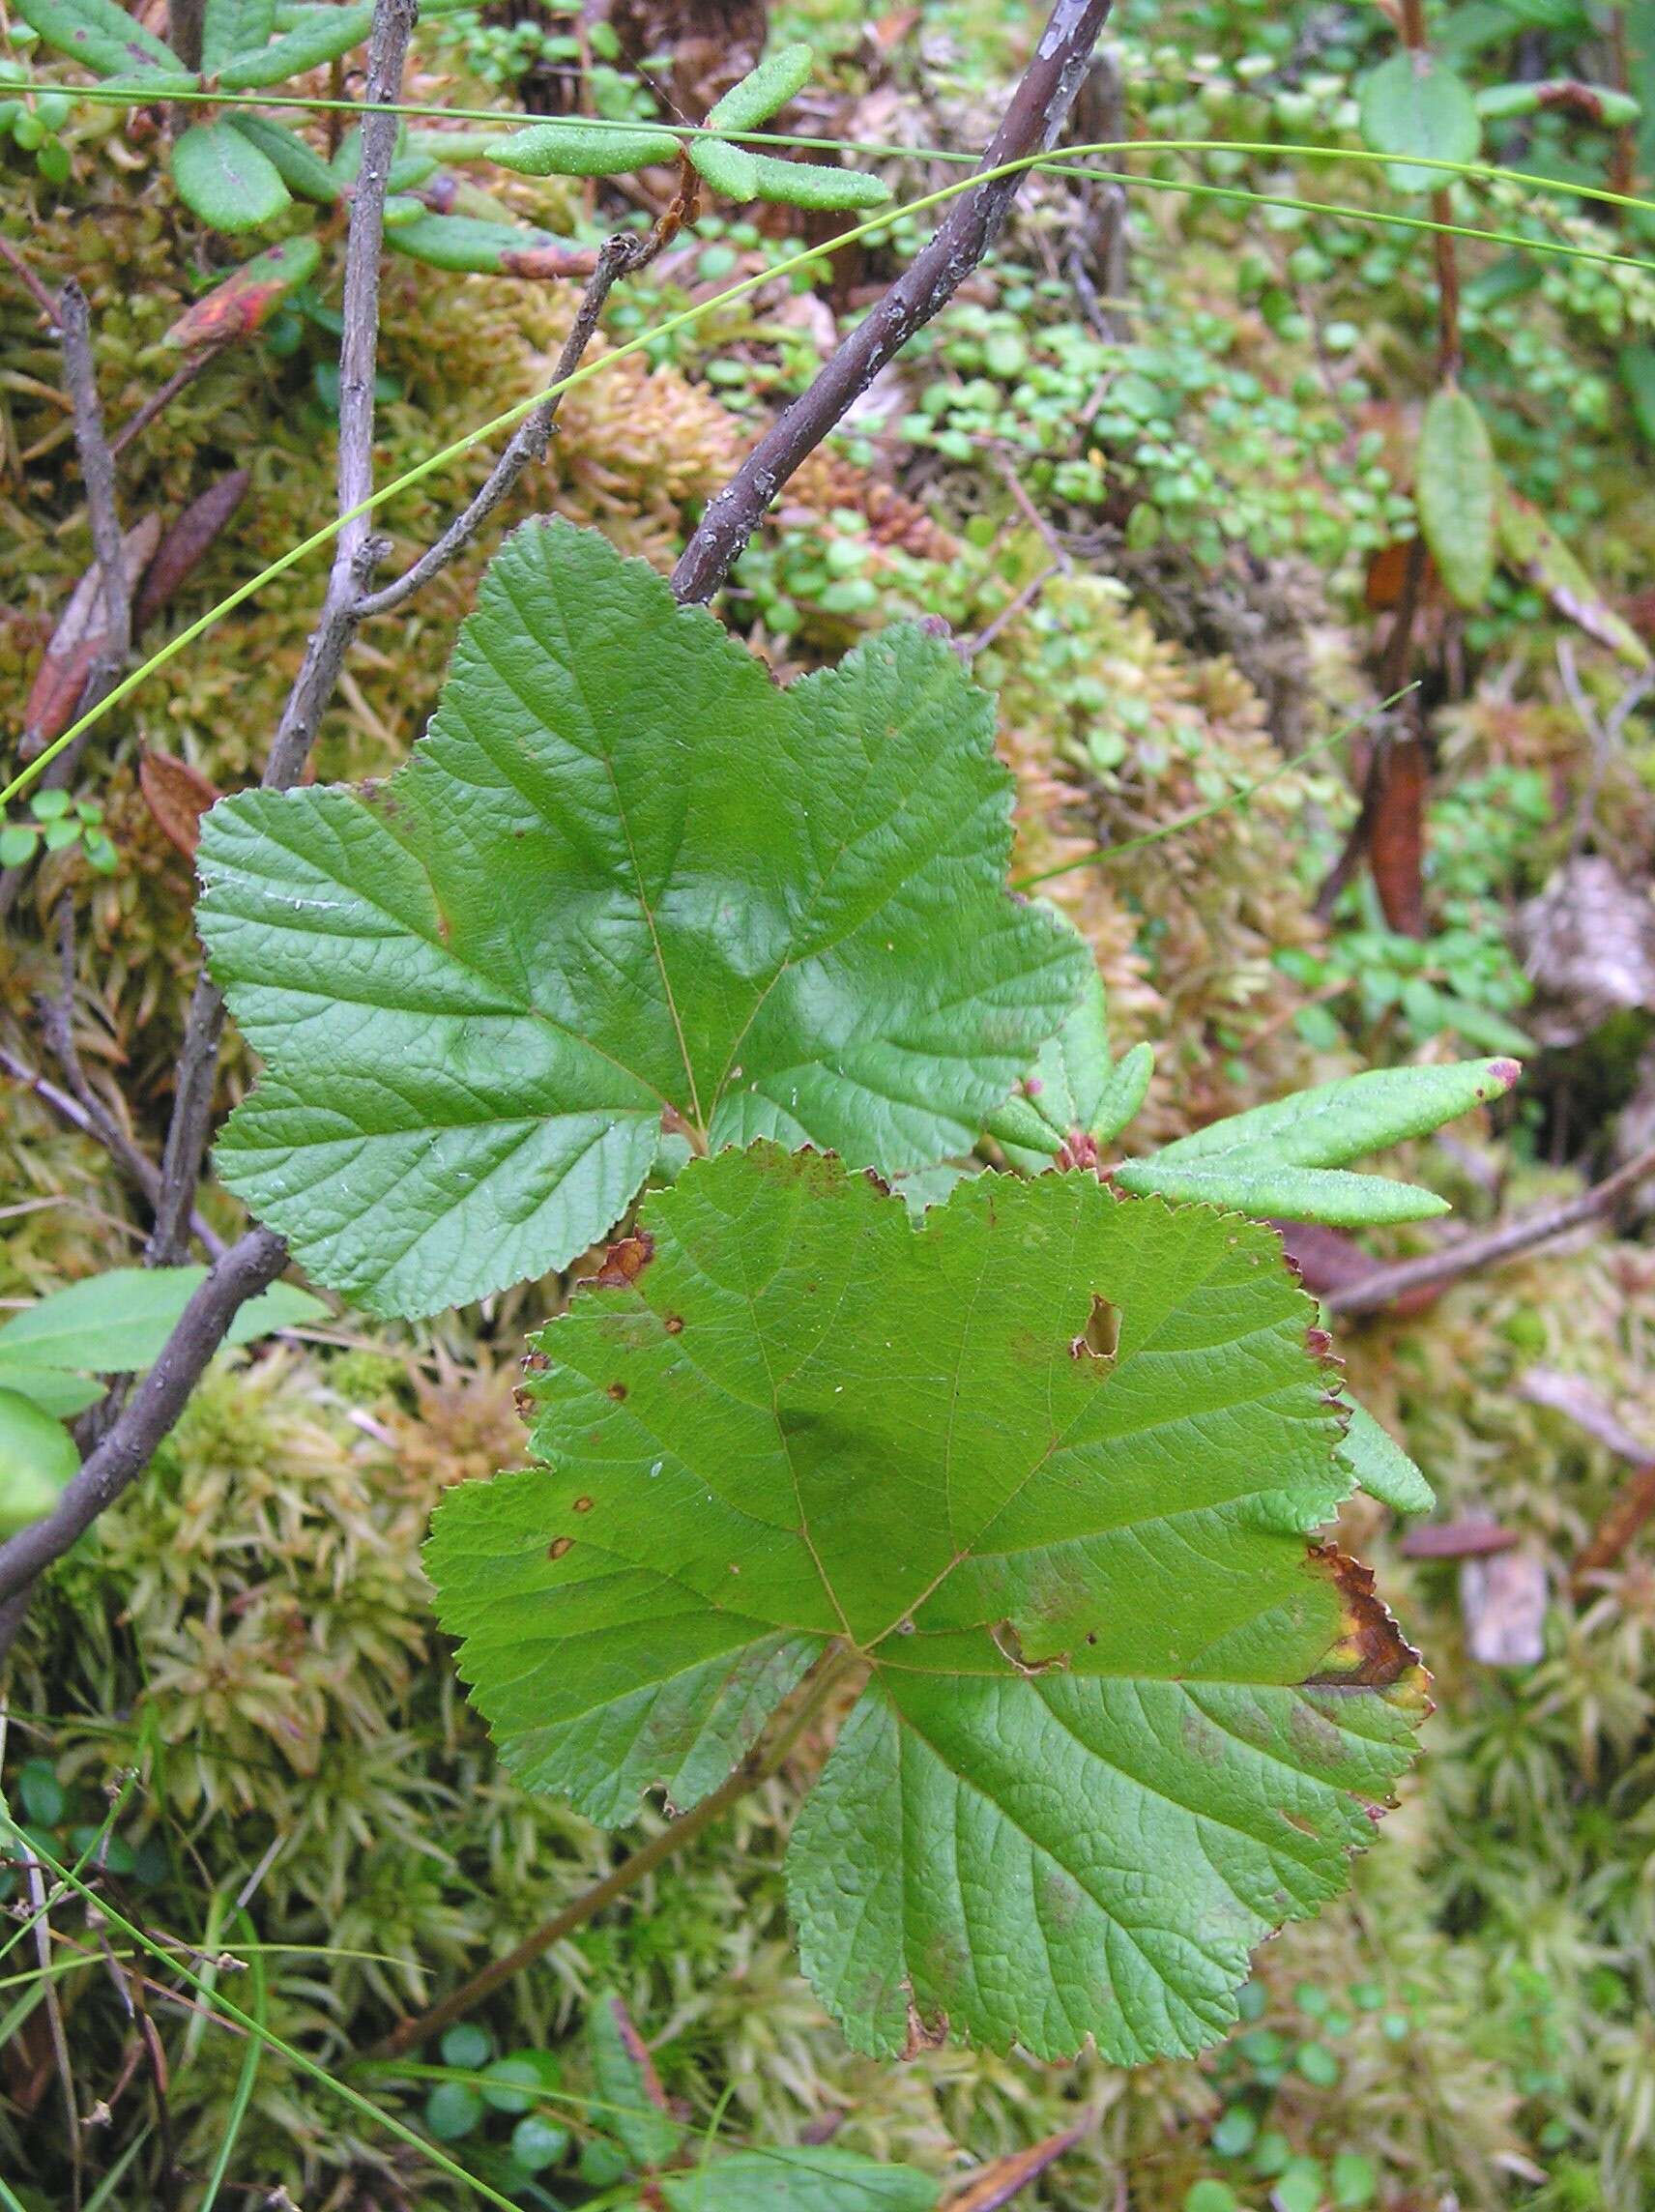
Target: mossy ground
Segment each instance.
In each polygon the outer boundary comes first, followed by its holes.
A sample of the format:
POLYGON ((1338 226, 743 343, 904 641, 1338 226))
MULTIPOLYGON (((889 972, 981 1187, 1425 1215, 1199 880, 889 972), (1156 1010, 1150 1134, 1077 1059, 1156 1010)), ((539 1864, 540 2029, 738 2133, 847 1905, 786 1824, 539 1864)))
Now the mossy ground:
MULTIPOLYGON (((1175 2212, 1204 2179, 1246 2204, 1613 2208, 1655 2202, 1655 1570, 1646 1548, 1573 1597, 1568 1567, 1625 1475, 1620 1464, 1516 1387, 1535 1363, 1565 1368, 1655 1436, 1649 1249, 1598 1233, 1457 1287, 1427 1313, 1342 1332, 1350 1382, 1426 1467, 1449 1513, 1495 1514, 1546 1569, 1551 1592, 1542 1663, 1501 1674, 1465 1657, 1455 1568, 1402 1559, 1386 1514, 1354 1505, 1350 1526, 1438 1679, 1424 1758, 1343 1903, 1265 1947, 1237 2037, 1205 2061, 1125 2074, 945 2050, 889 2069, 852 2056, 797 1976, 777 1872, 795 1789, 784 1775, 618 1914, 561 1946, 484 2008, 495 2047, 560 2051, 577 2137, 591 2087, 573 2032, 590 1991, 619 1987, 651 2035, 670 2093, 734 2137, 835 2139, 948 2173, 1089 2116, 1085 2135, 1022 2202, 1175 2212)), ((11 1674, 6 1783, 61 1842, 130 1784, 107 1882, 127 1911, 207 1960, 260 1942, 266 2024, 331 2067, 552 1912, 609 1860, 608 1839, 503 1779, 432 1623, 419 1549, 435 1494, 521 1451, 511 1394, 522 1335, 562 1298, 551 1283, 414 1331, 338 1327, 220 1361, 146 1478, 42 1593, 11 1674)), ((783 672, 831 654, 892 611, 941 612, 966 636, 1007 617, 979 656, 1018 784, 1018 874, 1036 877, 1233 799, 1190 830, 1045 886, 1096 948, 1118 1038, 1161 1045, 1146 1140, 1360 1064, 1356 1039, 1308 1019, 1313 887, 1352 812, 1333 737, 1358 701, 1373 629, 1346 572, 1300 552, 1138 559, 1076 480, 1037 497, 1084 549, 1055 563, 993 445, 896 483, 886 431, 815 461, 750 556, 729 612, 783 672)), ((79 780, 105 796, 122 866, 105 882, 66 855, 39 871, 0 957, 8 1009, 51 978, 49 917, 67 893, 77 922, 76 1034, 97 1081, 118 1082, 144 1135, 159 1129, 193 964, 189 874, 137 792, 141 750, 174 753, 229 789, 255 772, 321 589, 315 563, 284 575, 96 731, 79 780)), ((180 627, 312 527, 331 503, 331 430, 301 355, 230 352, 148 433, 122 481, 129 515, 176 509, 232 465, 253 477, 243 509, 164 619, 180 627)), ((743 391, 706 382, 703 337, 599 376, 570 395, 551 456, 511 510, 555 508, 663 564, 745 438, 743 391)), ((153 153, 103 121, 88 129, 70 191, 10 177, 4 222, 49 282, 76 272, 91 295, 104 404, 119 422, 168 365, 157 347, 206 250, 153 181, 153 153)), ((388 286, 379 468, 387 477, 533 390, 567 323, 569 295, 395 264, 388 286)), ((17 696, 89 545, 68 470, 54 353, 20 293, 0 289, 7 459, 0 674, 17 696)), ((1509 904, 1562 849, 1592 752, 1549 671, 1561 631, 1509 597, 1475 683, 1437 714, 1442 778, 1541 768, 1558 800, 1537 854, 1488 840, 1487 898, 1509 904)), ((271 2054, 259 2066, 230 2169, 242 2199, 347 2212, 462 2203, 465 2194, 271 2054)), ((1 1297, 17 1301, 127 1255, 141 1216, 101 1154, 15 1090, 0 1093, 1 1297)), ((127 1991, 78 1910, 61 1918, 54 1982, 82 2107, 110 2099, 84 2147, 94 2176, 133 2148, 126 2203, 144 2204, 163 2154, 162 2097, 134 2052, 127 1991)), ((317 748, 323 777, 384 771, 421 729, 485 545, 397 619, 365 631, 317 748)), ((1176 317, 1236 311, 1234 270, 1280 244, 1261 217, 1155 202, 1134 231, 1146 287, 1176 317)), ((30 2209, 70 2201, 52 2052, 38 2009, 0 2051, 0 2170, 30 2209)), ((1542 410, 1562 367, 1603 383, 1605 317, 1646 312, 1550 278, 1511 367, 1510 407, 1532 470, 1550 466, 1542 410)), ((167 2010, 169 2153, 197 2203, 236 2096, 242 2040, 167 2010)), ((1349 404, 1386 441, 1418 390, 1422 267, 1401 255, 1366 276, 1369 398, 1349 404)), ((1502 1207, 1564 1187, 1521 1122, 1418 1163, 1475 1217, 1491 1208, 1474 1168, 1499 1169, 1502 1207)), ((1597 848, 1646 873, 1655 845, 1647 720, 1634 718, 1598 792, 1597 848)), ((926 128, 961 131, 1016 29, 932 8, 920 35, 951 39, 926 128)), ((1067 202, 1042 186, 979 306, 1023 283, 1031 324, 1074 317, 1039 288, 1067 202)), ((802 369, 786 297, 724 316, 721 339, 765 393, 802 369)), ((1260 297, 1240 320, 1239 354, 1280 393, 1315 367, 1315 345, 1260 297)), ((486 466, 477 453, 410 493, 386 519, 400 563, 429 537, 486 466)), ((1655 500, 1623 469, 1601 530, 1611 568, 1635 582, 1655 547, 1655 500)), ((1310 437, 1282 459, 1282 533, 1326 490, 1310 437)), ((841 7, 815 0, 804 15, 856 88, 870 68, 841 7)), ((1603 482, 1627 425, 1611 409, 1582 448, 1581 480, 1603 482)), ((1161 127, 1185 96, 1126 18, 1161 127)), ((649 308, 714 287, 691 257, 661 273, 649 308)), ((426 2084, 365 2074, 369 2093, 417 2121, 426 2084)), ((1323 288, 1357 279, 1336 255, 1323 288)))

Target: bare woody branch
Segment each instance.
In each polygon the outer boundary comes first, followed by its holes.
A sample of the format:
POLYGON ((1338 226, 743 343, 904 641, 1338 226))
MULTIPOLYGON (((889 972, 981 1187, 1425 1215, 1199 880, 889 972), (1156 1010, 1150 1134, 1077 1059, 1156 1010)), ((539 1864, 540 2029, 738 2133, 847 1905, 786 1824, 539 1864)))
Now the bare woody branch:
MULTIPOLYGON (((729 483, 710 503, 672 576, 674 592, 684 603, 706 602, 721 586, 767 509, 804 458, 825 440, 886 364, 944 306, 992 247, 1023 181, 1022 171, 984 182, 953 201, 930 242, 820 371, 813 383, 758 442, 729 483)), ((983 158, 986 171, 1049 150, 1055 143, 1110 10, 1111 0, 1057 0, 1032 58, 983 158)))
POLYGON ((1650 1148, 1574 1199, 1529 1212, 1480 1234, 1470 1235, 1426 1255, 1377 1268, 1326 1293, 1323 1301, 1331 1312, 1347 1315, 1374 1313, 1412 1291, 1443 1285, 1472 1271, 1515 1256, 1608 1213, 1643 1181, 1655 1175, 1655 1148, 1650 1148))
MULTIPOLYGON (((362 161, 353 200, 346 245, 340 368, 337 507, 346 515, 370 498, 384 208, 399 121, 392 106, 398 99, 416 11, 415 0, 379 0, 369 48, 362 161)), ((359 616, 359 600, 380 552, 365 513, 346 521, 337 538, 323 607, 276 730, 263 779, 266 788, 285 789, 298 780, 334 690, 359 616)), ((211 1128, 212 1103, 224 1011, 221 996, 204 972, 196 984, 187 1020, 154 1227, 145 1254, 146 1265, 171 1264, 179 1258, 211 1128)))

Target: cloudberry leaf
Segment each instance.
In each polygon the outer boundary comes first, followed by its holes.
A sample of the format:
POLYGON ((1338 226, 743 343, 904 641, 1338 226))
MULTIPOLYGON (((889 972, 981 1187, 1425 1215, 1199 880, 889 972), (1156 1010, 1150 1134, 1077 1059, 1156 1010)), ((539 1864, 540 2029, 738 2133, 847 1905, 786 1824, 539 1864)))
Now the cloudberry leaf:
POLYGON ((806 1972, 857 2049, 892 2054, 947 2022, 976 2041, 1057 2056, 1091 2038, 1117 2063, 1200 2049, 1231 2024, 1251 1944, 1333 1895, 1407 1760, 1425 1680, 1358 1566, 1308 1542, 1350 1486, 1335 1456, 1343 1416, 1305 1336, 1316 1309, 1289 1277, 1273 1232, 1211 1209, 1118 1199, 1090 1173, 977 1177, 913 1226, 903 1202, 835 1160, 763 1145, 691 1163, 541 1337, 530 1468, 451 1490, 438 1510, 426 1560, 478 1701, 517 1777, 613 1823, 655 1782, 682 1807, 716 1788, 814 1658, 837 1643, 860 1657, 868 1681, 793 1832, 788 1882, 806 1972))
POLYGON ((1011 782, 993 753, 992 707, 940 638, 897 626, 785 690, 706 611, 680 608, 663 580, 591 534, 554 523, 521 530, 492 566, 428 733, 386 787, 240 794, 205 818, 199 920, 217 976, 268 1071, 229 1123, 218 1156, 224 1180, 290 1241, 310 1274, 383 1312, 422 1314, 566 1265, 610 1230, 651 1171, 666 1128, 715 1148, 763 1136, 830 1150, 889 1176, 963 1152, 1081 991, 1087 956, 1066 924, 1004 891, 1011 782))

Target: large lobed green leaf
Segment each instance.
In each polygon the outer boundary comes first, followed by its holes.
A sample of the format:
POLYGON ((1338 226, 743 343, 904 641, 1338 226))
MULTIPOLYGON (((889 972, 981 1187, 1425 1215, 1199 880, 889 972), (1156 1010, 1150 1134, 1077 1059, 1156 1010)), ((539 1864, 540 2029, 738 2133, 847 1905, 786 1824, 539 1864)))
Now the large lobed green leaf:
POLYGON ((383 1312, 425 1313, 565 1265, 610 1230, 650 1172, 667 1128, 715 1148, 763 1136, 828 1149, 891 1175, 963 1151, 1079 994, 1088 962, 1067 925, 1005 893, 1010 780, 993 754, 992 708, 941 639, 899 626, 785 690, 704 611, 679 608, 662 579, 592 535, 557 523, 521 530, 492 566, 429 732, 387 787, 244 794, 216 807, 203 825, 199 921, 217 978, 268 1070, 230 1122, 218 1157, 223 1179, 291 1242, 312 1276, 383 1312))
POLYGON ((1349 1489, 1338 1409, 1305 1335, 1316 1309, 1289 1278, 1272 1232, 1211 1209, 1118 1199, 1089 1173, 973 1179, 913 1227, 903 1203, 836 1161, 762 1145, 690 1165, 542 1337, 531 1468, 451 1491, 437 1514, 428 1557, 443 1617, 507 1761, 528 1786, 565 1792, 595 1819, 621 1821, 654 1784, 685 1807, 716 1787, 819 1654, 848 1644, 867 1668, 867 1685, 795 1828, 788 1880, 808 1975, 857 2048, 891 2054, 944 2018, 973 2040, 1068 2054, 1089 2035, 1117 2062, 1197 2050, 1226 2028, 1252 1943, 1332 1895, 1407 1760, 1424 1680, 1359 1568, 1306 1541, 1349 1489))

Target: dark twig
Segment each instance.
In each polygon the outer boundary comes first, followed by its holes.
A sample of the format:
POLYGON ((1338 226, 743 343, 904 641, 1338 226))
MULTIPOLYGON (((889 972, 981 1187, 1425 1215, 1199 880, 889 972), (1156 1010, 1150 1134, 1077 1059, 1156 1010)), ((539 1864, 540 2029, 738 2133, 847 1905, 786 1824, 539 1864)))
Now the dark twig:
POLYGON ((721 1786, 638 1848, 512 1950, 490 1964, 426 2012, 404 2020, 364 2055, 368 2060, 398 2058, 475 2008, 487 1996, 640 1881, 779 1769, 801 1733, 860 1656, 837 1642, 827 1647, 776 1710, 765 1732, 721 1786))
POLYGON ((1479 1235, 1472 1235, 1427 1255, 1379 1267, 1327 1293, 1323 1301, 1329 1310, 1343 1315, 1377 1312, 1410 1291, 1452 1281, 1466 1273, 1517 1255, 1603 1215, 1640 1182, 1655 1174, 1655 1150, 1653 1146, 1574 1199, 1535 1210, 1479 1235))
MULTIPOLYGON (((347 514, 372 495, 373 388, 379 329, 379 290, 385 198, 399 119, 385 105, 398 100, 416 0, 379 0, 369 50, 362 161, 350 215, 345 262, 339 399, 338 509, 347 514)), ((359 617, 364 586, 383 550, 363 513, 341 528, 321 613, 280 719, 263 777, 265 788, 285 790, 298 780, 336 682, 359 617)), ((144 1256, 147 1266, 178 1261, 208 1141, 224 1008, 221 995, 203 970, 192 994, 181 1053, 154 1230, 144 1256)))
POLYGON ((72 278, 64 287, 59 311, 66 388, 71 400, 94 549, 102 578, 106 629, 103 643, 86 687, 112 681, 124 668, 131 643, 131 609, 123 557, 123 538, 116 497, 114 467, 99 401, 88 306, 80 285, 72 278))
POLYGON ((1058 564, 1054 563, 1035 574, 991 620, 974 637, 959 641, 957 650, 962 659, 969 662, 990 646, 1006 626, 1034 603, 1052 578, 1061 572, 1058 564))
POLYGON ((111 458, 117 458, 165 409, 171 401, 218 359, 223 347, 203 348, 192 356, 132 412, 109 441, 111 458))
MULTIPOLYGON (((821 444, 901 347, 944 306, 992 247, 1023 181, 1022 171, 980 184, 952 202, 932 239, 826 364, 809 387, 754 447, 729 484, 711 500, 673 574, 673 589, 682 602, 703 603, 720 588, 769 503, 806 456, 821 444)), ((1110 11, 1110 0, 1057 0, 1029 69, 1018 86, 983 160, 988 171, 1051 148, 1056 141, 1091 52, 1110 11)))
POLYGON ((286 1264, 286 1247, 273 1232, 258 1226, 248 1231, 215 1264, 189 1300, 157 1362, 137 1383, 116 1423, 68 1484, 50 1513, 0 1545, 0 1608, 5 1608, 72 1547, 145 1469, 156 1448, 175 1423, 242 1305, 270 1287, 286 1264))
MULTIPOLYGON (((357 612, 359 622, 394 610, 445 568, 472 543, 486 521, 509 494, 527 467, 544 460, 564 393, 556 388, 518 427, 478 493, 438 540, 396 580, 360 600, 357 612)), ((643 266, 658 249, 653 241, 626 233, 610 238, 603 247, 557 363, 552 383, 560 388, 579 365, 595 335, 610 290, 619 277, 643 266)))
POLYGON ((59 303, 17 247, 7 238, 0 236, 0 258, 4 258, 33 298, 54 331, 60 328, 59 303))

